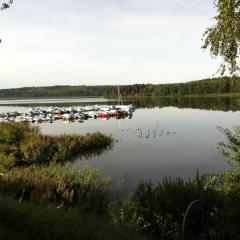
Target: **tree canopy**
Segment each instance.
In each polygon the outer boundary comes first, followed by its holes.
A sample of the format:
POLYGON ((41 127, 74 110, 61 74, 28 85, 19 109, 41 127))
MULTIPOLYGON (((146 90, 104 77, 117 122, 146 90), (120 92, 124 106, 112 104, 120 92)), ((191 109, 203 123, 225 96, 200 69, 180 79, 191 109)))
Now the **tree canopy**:
MULTIPOLYGON (((4 2, 0 4, 0 11, 2 11, 9 8, 12 3, 13 5, 13 0, 9 0, 8 2, 4 2)), ((0 44, 2 42, 1 38, 0 40, 0 44)))
POLYGON ((217 10, 217 14, 214 18, 216 22, 213 26, 209 27, 204 34, 203 42, 204 40, 203 48, 205 49, 209 48, 210 52, 213 57, 220 57, 224 60, 219 69, 222 75, 223 75, 227 69, 231 75, 235 75, 240 71, 238 59, 240 51, 240 0, 214 0, 214 4, 217 10))
POLYGON ((8 2, 4 2, 0 5, 0 9, 1 11, 6 9, 10 7, 10 6, 13 2, 13 0, 9 0, 8 2))

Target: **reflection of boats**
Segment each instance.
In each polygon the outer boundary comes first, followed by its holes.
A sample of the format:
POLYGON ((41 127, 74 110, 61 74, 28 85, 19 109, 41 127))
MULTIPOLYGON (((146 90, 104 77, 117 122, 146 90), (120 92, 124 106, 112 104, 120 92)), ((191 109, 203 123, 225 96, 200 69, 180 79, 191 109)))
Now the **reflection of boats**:
POLYGON ((63 117, 62 115, 63 120, 73 120, 74 119, 74 115, 71 113, 65 113, 64 115, 63 113, 63 117))

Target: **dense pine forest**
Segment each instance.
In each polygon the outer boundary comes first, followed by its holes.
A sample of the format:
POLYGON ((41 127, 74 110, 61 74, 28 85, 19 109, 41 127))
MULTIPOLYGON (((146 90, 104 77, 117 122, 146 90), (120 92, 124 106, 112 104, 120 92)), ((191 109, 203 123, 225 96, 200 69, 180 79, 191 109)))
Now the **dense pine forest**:
MULTIPOLYGON (((163 84, 156 85, 152 84, 146 84, 124 85, 120 86, 121 88, 121 94, 124 96, 172 96, 195 95, 215 94, 236 93, 240 93, 240 78, 236 78, 222 77, 189 82, 185 83, 163 84)), ((116 98, 118 90, 116 86, 108 86, 63 86, 41 87, 15 88, 17 89, 4 89, 0 90, 0 98, 12 98, 51 97, 98 97, 103 96, 107 98, 116 98)))
POLYGON ((23 88, 5 89, 0 90, 0 98, 30 98, 35 97, 33 98, 52 97, 85 97, 89 96, 96 97, 102 96, 106 89, 106 86, 70 86, 64 85, 66 86, 60 86, 38 87, 27 87, 23 88))
MULTIPOLYGON (((235 93, 240 93, 240 78, 235 78, 224 77, 220 78, 216 78, 197 81, 193 81, 185 83, 163 84, 156 85, 150 84, 140 84, 124 86, 121 86, 121 92, 123 96, 168 96, 199 95, 212 94, 235 93)), ((109 98, 115 97, 117 94, 117 87, 110 87, 105 91, 105 96, 109 98)))

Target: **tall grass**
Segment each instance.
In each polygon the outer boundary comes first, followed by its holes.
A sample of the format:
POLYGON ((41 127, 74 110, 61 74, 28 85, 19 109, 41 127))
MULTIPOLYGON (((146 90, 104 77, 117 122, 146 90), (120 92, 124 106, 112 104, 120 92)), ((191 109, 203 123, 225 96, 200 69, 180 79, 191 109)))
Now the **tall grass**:
POLYGON ((108 150, 112 147, 113 139, 109 136, 99 133, 89 133, 83 136, 75 134, 71 135, 65 135, 54 136, 42 135, 37 127, 32 127, 26 124, 16 123, 2 123, 0 125, 0 167, 2 171, 10 169, 14 167, 26 166, 34 164, 38 164, 61 163, 72 160, 77 156, 87 156, 96 154, 96 155, 108 150))
POLYGON ((64 135, 54 136, 42 135, 38 128, 26 124, 16 123, 0 123, 0 194, 10 196, 17 199, 39 202, 51 203, 60 206, 81 208, 83 211, 95 213, 98 215, 107 215, 109 206, 108 187, 111 181, 109 177, 103 177, 98 170, 92 169, 84 169, 79 172, 61 164, 72 160, 77 156, 87 156, 90 154, 98 154, 112 147, 113 139, 100 133, 87 134, 83 136, 79 135, 64 135))
POLYGON ((138 234, 126 227, 109 222, 107 219, 97 217, 97 216, 83 214, 82 212, 77 209, 57 209, 56 207, 44 205, 37 205, 30 203, 24 203, 20 204, 16 201, 4 198, 0 198, 0 235, 1 239, 8 239, 41 240, 45 239, 52 240, 92 240, 102 240, 106 239, 117 240, 147 240, 148 238, 142 235, 138 234))
POLYGON ((98 133, 86 134, 85 136, 77 135, 69 135, 49 136, 38 134, 32 134, 24 141, 20 145, 20 151, 23 155, 22 160, 23 163, 30 165, 35 163, 36 164, 55 162, 56 163, 69 161, 73 159, 78 155, 83 156, 87 156, 93 154, 99 154, 108 149, 112 146, 112 138, 97 132, 98 133))
POLYGON ((103 176, 99 170, 90 168, 85 168, 78 172, 69 168, 54 164, 52 164, 47 167, 43 166, 33 166, 25 168, 11 170, 0 177, 0 191, 1 195, 10 196, 16 199, 22 200, 33 201, 39 203, 43 202, 55 204, 55 205, 64 207, 68 206, 81 208, 83 211, 88 212, 95 213, 98 215, 107 215, 109 208, 109 200, 108 196, 112 178, 103 176))

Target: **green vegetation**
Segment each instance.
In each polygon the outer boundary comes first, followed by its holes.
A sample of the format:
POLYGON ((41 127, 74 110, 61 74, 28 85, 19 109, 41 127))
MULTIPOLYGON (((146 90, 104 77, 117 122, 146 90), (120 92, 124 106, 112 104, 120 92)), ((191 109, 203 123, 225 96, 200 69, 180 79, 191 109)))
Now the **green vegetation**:
POLYGON ((103 176, 98 169, 84 168, 79 171, 62 164, 72 159, 77 154, 92 154, 94 149, 106 149, 112 146, 113 138, 98 133, 81 136, 77 135, 45 136, 40 133, 39 129, 25 124, 15 123, 0 123, 0 150, 1 154, 0 161, 1 165, 0 184, 0 204, 1 208, 0 213, 0 237, 7 239, 70 239, 148 239, 138 234, 129 228, 115 223, 111 211, 111 204, 109 194, 112 186, 112 182, 110 177, 103 176))
POLYGON ((36 164, 48 164, 52 162, 57 163, 61 163, 72 160, 76 155, 83 156, 87 156, 91 154, 100 154, 102 151, 107 150, 112 146, 113 139, 100 133, 86 134, 85 136, 77 135, 64 135, 54 136, 42 135, 37 127, 31 127, 27 124, 13 123, 6 123, 2 122, 0 125, 0 155, 2 159, 0 166, 6 169, 8 166, 9 168, 36 164))
POLYGON ((26 240, 41 240, 45 239, 52 240, 88 240, 92 239, 99 240, 109 239, 114 240, 122 239, 131 240, 147 240, 148 238, 141 235, 126 227, 112 223, 107 219, 100 218, 93 215, 87 215, 76 209, 58 209, 44 205, 40 205, 36 206, 35 204, 25 202, 20 204, 16 201, 4 198, 0 198, 0 239, 9 240, 23 239, 26 240))
POLYGON ((151 236, 157 239, 192 239, 209 239, 213 240, 230 239, 238 239, 240 232, 240 209, 239 205, 240 199, 239 189, 240 175, 240 171, 234 173, 230 172, 211 177, 186 181, 185 182, 181 179, 167 179, 155 186, 150 182, 144 182, 140 183, 131 198, 122 202, 118 209, 119 223, 124 224, 140 232, 146 233, 151 236), (185 213, 189 205, 197 200, 197 204, 192 208, 185 222, 185 226, 182 230, 185 213))
POLYGON ((113 142, 112 138, 99 133, 87 134, 85 136, 77 135, 68 135, 52 136, 42 135, 37 128, 26 124, 16 123, 2 123, 0 125, 0 168, 1 172, 0 181, 0 194, 23 200, 50 203, 63 206, 80 206, 81 210, 95 212, 99 215, 107 212, 109 202, 107 194, 108 188, 110 184, 110 178, 102 176, 98 170, 90 169, 83 169, 80 173, 63 164, 70 161, 77 156, 87 156, 91 154, 97 154, 111 147, 113 142))
POLYGON ((197 178, 193 180, 185 181, 181 179, 173 179, 167 178, 154 187, 151 181, 145 182, 141 182, 138 186, 130 199, 120 204, 120 209, 119 220, 122 224, 125 223, 129 226, 138 230, 149 234, 157 239, 182 239, 183 235, 182 228, 184 215, 191 202, 198 200, 204 207, 203 212, 199 211, 187 219, 185 233, 188 236, 196 236, 192 239, 199 239, 199 234, 201 234, 202 239, 208 239, 206 234, 211 234, 216 223, 215 219, 217 212, 220 208, 219 204, 220 196, 218 193, 210 188, 206 189, 204 188, 205 180, 197 178))
POLYGON ((55 97, 85 97, 89 96, 94 97, 98 97, 103 96, 103 94, 106 88, 106 86, 51 86, 49 87, 28 87, 24 88, 8 89, 4 89, 0 90, 0 98, 28 98, 55 97))
MULTIPOLYGON (((88 168, 77 171, 63 164, 65 158, 55 158, 55 153, 60 153, 58 146, 53 154, 47 150, 58 141, 62 137, 56 137, 55 141, 48 144, 48 139, 42 140, 42 136, 37 129, 24 124, 2 123, 0 130, 1 156, 0 192, 1 196, 0 201, 0 228, 2 236, 8 235, 10 240, 19 238, 30 239, 72 239, 148 239, 158 239, 169 240, 192 239, 209 239, 213 240, 238 239, 240 232, 240 172, 239 163, 240 127, 236 127, 232 130, 219 128, 227 138, 227 143, 221 142, 217 145, 219 150, 229 161, 231 168, 226 172, 208 176, 197 177, 191 180, 166 178, 155 186, 151 181, 140 182, 135 191, 128 198, 120 199, 117 203, 111 200, 109 193, 111 188, 111 178, 103 176, 100 171, 88 168), (31 136, 38 139, 40 135, 40 144, 35 144, 31 136), (192 206, 186 215, 186 211, 191 204, 192 206), (30 144, 30 149, 23 147, 30 144), (29 161, 32 154, 34 161, 29 161), (26 159, 25 150, 28 154, 26 159)), ((82 141, 75 140, 82 148, 78 147, 76 151, 86 151, 97 143, 91 140, 93 135, 81 136, 82 141)), ((65 142, 68 146, 74 138, 79 137, 75 136, 71 140, 65 142)), ((106 143, 107 147, 111 143, 110 139, 106 143)), ((70 155, 64 153, 66 157, 72 159, 70 155)), ((62 148, 65 145, 60 140, 62 148)), ((103 136, 103 140, 109 137, 103 136)))
MULTIPOLYGON (((224 77, 222 78, 217 78, 209 79, 198 81, 194 81, 185 83, 165 84, 154 85, 152 84, 141 84, 121 86, 121 94, 124 96, 175 96, 198 95, 220 94, 227 93, 240 93, 240 83, 239 78, 232 78, 224 77)), ((116 98, 117 94, 117 87, 109 87, 106 91, 104 95, 109 98, 116 98)))
POLYGON ((33 201, 37 203, 49 203, 64 207, 77 207, 86 212, 96 213, 98 216, 103 215, 107 215, 109 206, 108 191, 110 190, 111 182, 111 178, 102 176, 99 170, 87 168, 77 171, 65 166, 65 167, 54 164, 52 164, 46 167, 31 166, 26 168, 14 169, 2 174, 0 178, 0 192, 2 196, 6 196, 21 200, 22 201, 33 201))
MULTIPOLYGON (((216 95, 223 94, 233 94, 240 93, 240 79, 236 78, 222 77, 223 78, 204 79, 206 80, 194 81, 185 83, 165 84, 160 84, 156 85, 152 84, 144 84, 126 85, 120 86, 122 96, 126 97, 131 96, 137 97, 138 96, 176 96, 199 95, 207 95, 212 94, 216 95)), ((4 89, 0 90, 0 98, 6 99, 7 98, 26 98, 61 97, 85 97, 90 96, 99 97, 103 96, 107 98, 117 98, 117 86, 54 86, 52 87, 34 87, 30 88, 8 89, 4 89)))
POLYGON ((214 18, 215 24, 207 29, 204 35, 204 43, 203 48, 209 48, 210 52, 213 57, 220 57, 224 60, 220 68, 221 74, 225 74, 224 73, 226 69, 232 74, 236 74, 239 70, 238 60, 240 48, 240 20, 239 16, 240 12, 240 0, 215 0, 214 2, 216 10, 217 10, 217 14, 214 18))

